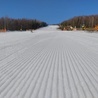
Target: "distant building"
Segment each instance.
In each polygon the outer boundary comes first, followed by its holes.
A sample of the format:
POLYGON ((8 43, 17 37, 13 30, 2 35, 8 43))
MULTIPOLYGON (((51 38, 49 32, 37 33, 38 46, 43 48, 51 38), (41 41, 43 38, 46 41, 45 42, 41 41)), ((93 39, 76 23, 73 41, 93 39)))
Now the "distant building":
POLYGON ((0 29, 0 32, 6 32, 6 29, 0 29))

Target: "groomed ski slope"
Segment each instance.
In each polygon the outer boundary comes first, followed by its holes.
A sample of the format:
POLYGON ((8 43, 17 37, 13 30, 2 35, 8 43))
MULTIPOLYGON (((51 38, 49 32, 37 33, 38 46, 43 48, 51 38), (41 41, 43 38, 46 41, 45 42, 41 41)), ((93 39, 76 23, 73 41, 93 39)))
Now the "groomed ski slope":
POLYGON ((0 33, 0 98, 98 98, 98 34, 96 33, 90 33, 82 31, 63 31, 57 30, 57 26, 47 26, 49 27, 42 28, 31 33, 30 31, 20 32, 14 32, 0 33))

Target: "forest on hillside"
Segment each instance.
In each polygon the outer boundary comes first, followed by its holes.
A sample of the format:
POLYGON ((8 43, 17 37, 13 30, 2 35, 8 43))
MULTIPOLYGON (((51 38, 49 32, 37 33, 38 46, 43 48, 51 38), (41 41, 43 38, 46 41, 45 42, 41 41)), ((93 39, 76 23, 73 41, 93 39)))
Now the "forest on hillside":
POLYGON ((12 31, 17 30, 24 30, 37 29, 38 28, 47 26, 47 23, 37 20, 33 19, 24 19, 26 18, 20 19, 15 19, 7 17, 4 17, 0 18, 0 29, 4 29, 12 31))
POLYGON ((94 28, 97 24, 98 26, 98 15, 91 15, 89 16, 80 16, 74 17, 68 20, 61 22, 60 25, 62 29, 67 26, 71 25, 72 27, 81 28, 83 25, 87 28, 94 28))

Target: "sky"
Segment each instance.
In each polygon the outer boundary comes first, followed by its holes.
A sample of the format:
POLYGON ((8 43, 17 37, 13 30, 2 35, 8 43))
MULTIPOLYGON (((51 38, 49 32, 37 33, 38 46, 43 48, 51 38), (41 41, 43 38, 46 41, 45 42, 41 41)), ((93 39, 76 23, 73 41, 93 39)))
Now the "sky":
POLYGON ((98 14, 98 0, 0 0, 0 17, 5 17, 16 18, 20 18, 35 19, 43 21, 49 24, 54 24, 61 23, 61 22, 72 18, 76 16, 89 15, 94 15, 98 14))

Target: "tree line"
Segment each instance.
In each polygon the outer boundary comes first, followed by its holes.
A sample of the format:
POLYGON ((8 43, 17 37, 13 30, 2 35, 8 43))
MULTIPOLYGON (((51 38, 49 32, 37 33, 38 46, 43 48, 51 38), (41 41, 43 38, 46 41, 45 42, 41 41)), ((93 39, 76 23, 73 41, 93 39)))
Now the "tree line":
POLYGON ((63 27, 70 25, 74 27, 76 26, 78 28, 82 28, 80 27, 84 25, 86 28, 94 28, 97 24, 98 26, 98 15, 91 15, 89 16, 80 16, 74 17, 68 20, 64 21, 60 23, 60 26, 63 27))
POLYGON ((19 19, 15 19, 7 17, 4 17, 0 18, 0 29, 4 29, 13 31, 16 30, 24 30, 37 29, 41 27, 43 27, 47 26, 47 23, 40 21, 39 21, 35 19, 24 19, 26 18, 19 19))

